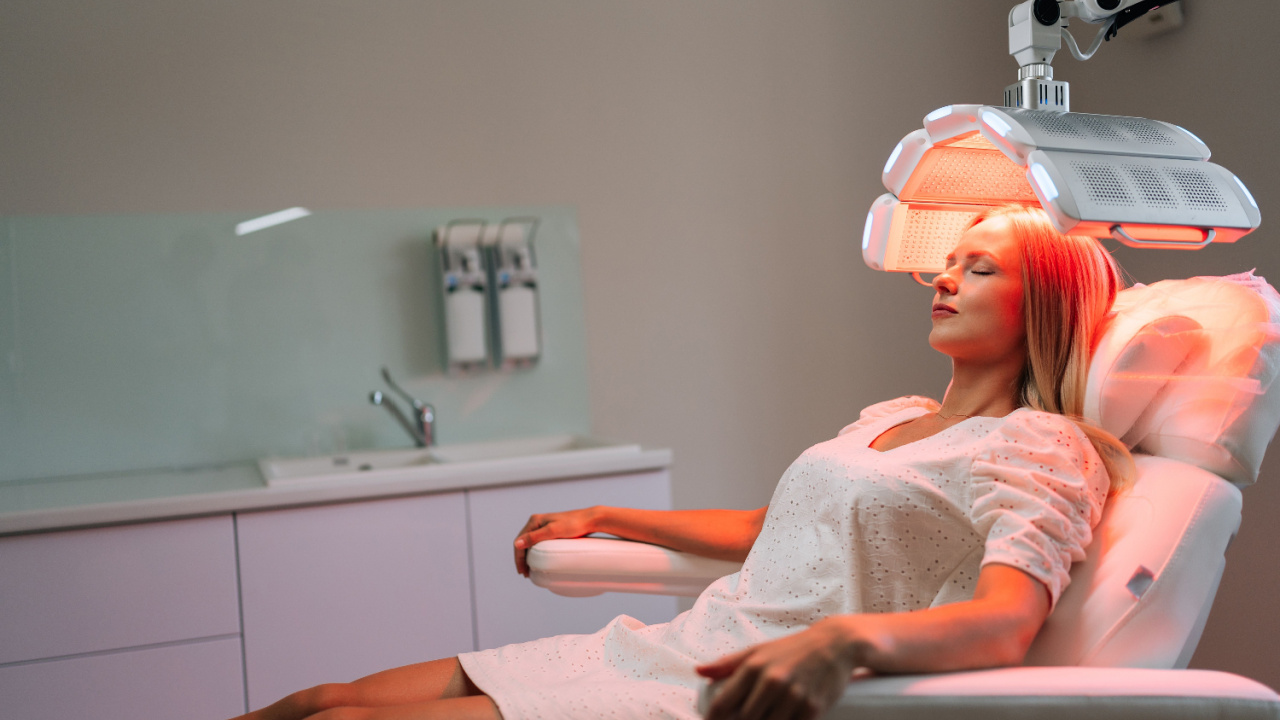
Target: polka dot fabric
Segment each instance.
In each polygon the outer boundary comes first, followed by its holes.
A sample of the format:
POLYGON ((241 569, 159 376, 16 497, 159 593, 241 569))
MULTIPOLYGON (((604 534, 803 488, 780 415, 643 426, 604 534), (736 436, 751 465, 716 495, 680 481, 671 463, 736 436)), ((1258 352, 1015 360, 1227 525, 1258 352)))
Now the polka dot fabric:
POLYGON ((595 634, 561 636, 459 656, 470 679, 496 702, 506 720, 586 718, 697 718, 697 693, 703 683, 692 667, 749 646, 796 632, 831 614, 909 611, 972 598, 980 567, 994 562, 1019 568, 1046 584, 1055 603, 1066 583, 1070 561, 1082 559, 1109 485, 1100 461, 1084 435, 1064 417, 1022 409, 1003 418, 971 417, 926 439, 879 453, 869 445, 887 429, 938 409, 933 399, 908 397, 873 405, 835 438, 807 449, 786 471, 772 498, 763 528, 740 572, 718 580, 705 590, 691 609, 666 624, 647 625, 623 615, 595 634))

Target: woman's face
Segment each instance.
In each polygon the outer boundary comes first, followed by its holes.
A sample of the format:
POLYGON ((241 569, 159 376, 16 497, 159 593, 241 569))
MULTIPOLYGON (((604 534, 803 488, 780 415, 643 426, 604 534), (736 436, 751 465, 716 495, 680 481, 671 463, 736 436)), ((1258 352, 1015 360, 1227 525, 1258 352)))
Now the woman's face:
POLYGON ((958 360, 992 363, 1013 362, 1021 364, 1025 358, 1025 329, 1023 315, 1023 285, 1020 248, 1010 231, 1008 219, 996 217, 984 221, 968 230, 947 260, 947 268, 932 281, 936 291, 932 313, 933 326, 929 339, 932 347, 958 360))

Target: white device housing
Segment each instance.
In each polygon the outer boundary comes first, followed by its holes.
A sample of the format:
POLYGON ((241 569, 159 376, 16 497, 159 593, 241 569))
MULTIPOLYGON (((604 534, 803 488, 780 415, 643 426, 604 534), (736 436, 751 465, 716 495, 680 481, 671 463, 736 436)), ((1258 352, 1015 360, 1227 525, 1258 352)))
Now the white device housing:
POLYGON ((528 366, 536 362, 540 354, 540 330, 538 292, 538 275, 532 242, 537 226, 536 218, 519 218, 504 220, 486 243, 492 277, 493 301, 494 355, 500 367, 507 369, 528 366))
POLYGON ((1196 249, 1213 242, 1233 242, 1260 225, 1259 207, 1241 180, 1209 159, 1209 149, 1201 140, 1177 125, 1141 118, 953 104, 936 110, 925 117, 924 127, 905 136, 892 153, 881 177, 888 192, 873 203, 863 234, 863 260, 872 268, 889 271, 938 272, 945 267, 945 259, 970 221, 987 208, 1010 203, 1042 206, 1059 232, 1113 238, 1129 246, 1196 249))
POLYGON ((481 245, 486 223, 482 221, 451 223, 436 230, 435 240, 441 264, 447 367, 450 372, 460 372, 485 367, 489 361, 489 351, 487 327, 488 278, 481 245))

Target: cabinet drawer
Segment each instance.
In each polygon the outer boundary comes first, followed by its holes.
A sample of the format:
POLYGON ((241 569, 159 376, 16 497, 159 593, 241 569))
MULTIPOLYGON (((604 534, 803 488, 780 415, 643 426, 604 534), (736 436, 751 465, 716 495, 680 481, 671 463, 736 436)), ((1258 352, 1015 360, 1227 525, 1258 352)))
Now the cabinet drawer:
POLYGON ((0 538, 0 664, 196 638, 240 633, 233 520, 227 516, 0 538))
POLYGON ((239 637, 217 640, 0 667, 0 696, 3 700, 3 717, 9 720, 56 720, 87 718, 98 720, 136 720, 144 718, 179 720, 220 720, 245 712, 239 637))

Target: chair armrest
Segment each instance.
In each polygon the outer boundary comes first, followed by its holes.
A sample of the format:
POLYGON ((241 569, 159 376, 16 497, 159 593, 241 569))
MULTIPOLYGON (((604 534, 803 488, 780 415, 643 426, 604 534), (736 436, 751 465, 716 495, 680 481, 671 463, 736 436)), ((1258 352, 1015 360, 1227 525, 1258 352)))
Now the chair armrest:
MULTIPOLYGON (((935 720, 944 716, 947 720, 1169 720, 1275 720, 1280 717, 1280 695, 1256 681, 1223 672, 1199 670, 1162 670, 1121 668, 1055 667, 1014 667, 989 670, 937 674, 854 678, 836 706, 823 716, 823 720, 935 720)), ((699 705, 705 709, 714 690, 703 690, 699 705)))
POLYGON ((696 597, 705 587, 718 578, 739 571, 741 563, 711 559, 650 544, 610 538, 549 539, 530 548, 527 558, 532 582, 557 594, 572 597, 594 596, 606 592, 619 592, 696 597))

